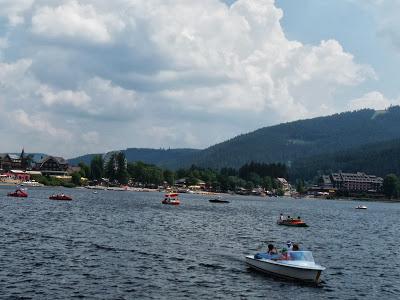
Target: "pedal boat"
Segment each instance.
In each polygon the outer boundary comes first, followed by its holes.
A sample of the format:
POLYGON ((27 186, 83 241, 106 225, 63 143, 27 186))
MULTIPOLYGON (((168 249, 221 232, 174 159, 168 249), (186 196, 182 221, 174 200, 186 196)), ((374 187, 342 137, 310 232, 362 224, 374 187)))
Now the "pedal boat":
POLYGON ((10 197, 24 198, 28 197, 28 196, 27 192, 21 189, 17 189, 15 192, 9 193, 6 195, 10 197))
POLYGON ((163 199, 162 204, 173 205, 179 205, 180 203, 180 201, 178 197, 180 195, 177 193, 167 193, 166 195, 165 193, 164 200, 163 199))
POLYGON ((289 251, 287 257, 290 259, 284 260, 279 260, 280 255, 269 255, 266 253, 261 253, 254 255, 250 255, 246 256, 246 263, 252 268, 258 271, 269 274, 276 277, 298 281, 312 283, 319 283, 321 274, 326 268, 315 263, 311 251, 289 251))
POLYGON ((53 195, 48 198, 52 200, 65 201, 71 201, 72 199, 71 197, 63 194, 56 194, 58 195, 53 195))
POLYGON ((298 227, 308 227, 308 226, 303 220, 299 219, 292 219, 288 220, 278 220, 277 223, 279 225, 289 226, 298 227))

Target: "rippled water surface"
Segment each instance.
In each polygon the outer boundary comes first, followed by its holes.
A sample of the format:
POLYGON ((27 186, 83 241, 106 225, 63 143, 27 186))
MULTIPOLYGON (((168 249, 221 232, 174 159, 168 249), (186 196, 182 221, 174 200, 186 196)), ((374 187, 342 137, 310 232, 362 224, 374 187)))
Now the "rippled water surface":
POLYGON ((362 203, 352 201, 300 200, 296 199, 229 196, 230 204, 211 204, 205 196, 181 194, 181 206, 175 207, 161 205, 161 193, 144 193, 101 191, 96 194, 88 190, 58 190, 43 188, 30 188, 28 200, 4 197, 12 188, 1 187, 0 193, 0 298, 65 299, 71 298, 100 299, 250 299, 254 298, 281 299, 400 299, 400 281, 399 228, 400 204, 382 203, 366 203, 368 210, 354 210, 355 206, 362 203), (313 251, 316 262, 328 268, 322 275, 323 283, 319 288, 275 279, 248 269, 243 257, 265 248, 270 241, 282 246, 286 240, 300 241, 302 247, 313 251), (274 223, 280 212, 301 216, 312 226, 308 228, 291 228, 278 226, 274 223), (60 202, 48 200, 50 194, 62 191, 75 197, 73 202, 60 202))

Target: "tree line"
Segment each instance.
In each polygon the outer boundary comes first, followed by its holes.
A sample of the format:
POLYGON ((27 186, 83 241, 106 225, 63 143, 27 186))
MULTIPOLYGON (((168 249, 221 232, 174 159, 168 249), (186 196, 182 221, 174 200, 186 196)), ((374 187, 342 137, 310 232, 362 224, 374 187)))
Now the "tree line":
POLYGON ((397 175, 393 174, 388 174, 390 175, 385 176, 383 184, 383 192, 387 198, 392 199, 399 199, 400 197, 400 179, 397 175))
POLYGON ((101 181, 106 177, 111 183, 120 184, 127 184, 130 182, 147 186, 157 186, 165 184, 173 185, 177 179, 185 179, 187 186, 192 186, 204 182, 208 187, 218 191, 222 191, 235 190, 239 188, 252 189, 256 187, 260 187, 270 190, 279 188, 274 178, 280 177, 287 178, 288 174, 285 164, 270 164, 251 162, 244 165, 238 169, 230 168, 223 168, 219 170, 208 168, 204 168, 193 165, 189 168, 182 168, 175 171, 159 167, 155 165, 141 162, 127 162, 123 152, 117 152, 110 155, 106 163, 101 155, 97 155, 93 157, 89 165, 82 163, 79 164, 80 170, 72 175, 72 182, 78 186, 81 182, 81 177, 87 178, 92 181, 101 181))

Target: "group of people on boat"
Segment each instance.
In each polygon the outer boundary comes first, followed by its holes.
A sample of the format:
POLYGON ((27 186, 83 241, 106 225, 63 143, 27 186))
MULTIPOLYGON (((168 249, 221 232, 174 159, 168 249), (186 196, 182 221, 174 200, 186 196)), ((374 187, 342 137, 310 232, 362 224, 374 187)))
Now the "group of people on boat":
POLYGON ((275 260, 290 260, 291 256, 289 255, 289 251, 291 252, 300 251, 300 249, 299 244, 288 241, 287 244, 287 249, 286 247, 279 251, 277 249, 273 244, 268 244, 268 248, 266 253, 269 257, 270 259, 275 260))
MULTIPOLYGON (((297 219, 295 219, 290 216, 284 217, 282 213, 281 212, 279 219, 281 221, 291 221, 295 220, 297 219)), ((300 215, 299 217, 298 215, 297 220, 302 220, 301 219, 300 215)))
POLYGON ((284 217, 282 213, 281 213, 277 222, 278 225, 292 226, 299 227, 308 227, 308 225, 302 220, 300 216, 296 217, 298 218, 293 218, 290 216, 284 217))

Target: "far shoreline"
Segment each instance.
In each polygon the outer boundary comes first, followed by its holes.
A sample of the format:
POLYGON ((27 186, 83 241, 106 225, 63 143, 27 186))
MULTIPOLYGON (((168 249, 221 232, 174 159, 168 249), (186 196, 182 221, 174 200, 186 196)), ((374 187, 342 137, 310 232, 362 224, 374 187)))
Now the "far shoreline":
MULTIPOLYGON (((94 190, 114 191, 139 192, 149 192, 162 193, 168 191, 162 191, 155 189, 139 189, 141 188, 127 190, 119 189, 113 189, 113 187, 109 188, 105 187, 101 189, 92 188, 88 188, 84 186, 69 187, 61 186, 53 186, 49 185, 41 186, 26 186, 22 184, 0 182, 0 187, 14 187, 37 188, 61 188, 70 189, 89 190, 87 191, 94 190)), ((390 203, 400 203, 400 199, 392 199, 364 198, 346 197, 334 198, 330 199, 321 197, 312 197, 302 196, 297 198, 290 196, 277 196, 279 197, 296 200, 300 199, 307 200, 345 201, 360 202, 367 202, 390 203)), ((262 196, 248 195, 244 195, 227 193, 219 192, 203 192, 199 193, 193 192, 195 193, 179 193, 182 194, 195 195, 210 196, 214 195, 237 196, 241 196, 246 197, 250 196, 257 197, 261 199, 277 198, 275 197, 262 196)))

